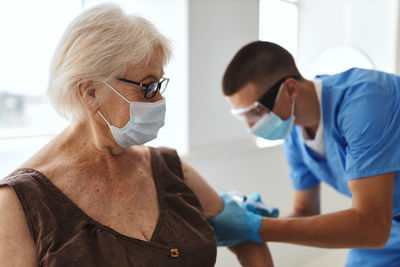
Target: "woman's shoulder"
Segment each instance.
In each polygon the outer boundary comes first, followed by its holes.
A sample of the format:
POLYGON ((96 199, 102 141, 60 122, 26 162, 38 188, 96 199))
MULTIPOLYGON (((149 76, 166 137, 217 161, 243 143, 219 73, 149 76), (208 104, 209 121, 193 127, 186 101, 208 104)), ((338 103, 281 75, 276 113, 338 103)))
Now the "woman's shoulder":
POLYGON ((181 167, 180 158, 177 151, 175 149, 163 146, 155 147, 142 145, 133 148, 145 157, 148 157, 148 160, 150 160, 154 163, 155 162, 163 162, 167 164, 168 166, 173 165, 178 165, 178 167, 181 167))
POLYGON ((128 151, 130 151, 131 155, 137 155, 146 156, 150 156, 154 153, 161 156, 170 155, 170 156, 179 157, 177 151, 173 148, 162 146, 155 147, 146 145, 138 145, 130 147, 128 151))
POLYGON ((8 185, 12 188, 18 187, 21 183, 22 184, 29 182, 35 179, 33 177, 33 172, 35 172, 35 170, 30 168, 19 167, 12 172, 4 178, 0 178, 0 188, 1 188, 8 185))
POLYGON ((156 162, 161 162, 165 163, 168 168, 172 170, 179 176, 183 179, 183 175, 182 166, 181 160, 176 150, 171 148, 160 146, 162 147, 149 147, 150 151, 151 158, 153 162, 158 161, 156 162))
POLYGON ((0 256, 3 264, 13 266, 37 266, 37 255, 33 239, 30 232, 22 206, 16 193, 12 187, 4 185, 0 187, 0 214, 3 214, 0 217, 0 256))
POLYGON ((158 152, 159 153, 164 154, 168 154, 179 157, 178 153, 177 152, 174 148, 166 147, 167 146, 163 146, 153 147, 149 146, 148 147, 150 150, 154 150, 158 152))
POLYGON ((0 185, 0 212, 3 216, 0 216, 0 233, 6 227, 16 226, 21 225, 24 219, 24 212, 18 197, 16 193, 12 187, 5 184, 0 185))

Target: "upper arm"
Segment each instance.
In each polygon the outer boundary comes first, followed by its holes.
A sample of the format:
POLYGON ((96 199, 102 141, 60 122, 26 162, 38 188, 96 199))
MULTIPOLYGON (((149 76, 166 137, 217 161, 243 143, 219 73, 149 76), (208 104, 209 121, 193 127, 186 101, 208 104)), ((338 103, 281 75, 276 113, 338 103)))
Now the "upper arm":
POLYGON ((204 215, 207 219, 212 217, 216 215, 223 210, 223 203, 221 199, 217 193, 204 179, 194 168, 181 159, 182 166, 184 177, 185 182, 188 186, 195 194, 199 200, 202 207, 204 215))
POLYGON ((26 218, 19 200, 14 190, 8 186, 0 187, 0 261, 2 266, 24 266, 31 267, 38 266, 37 254, 34 242, 31 236, 26 219, 26 218))
POLYGON ((394 183, 394 173, 388 173, 371 177, 352 180, 348 182, 352 195, 352 206, 354 210, 358 211, 361 216, 366 223, 366 227, 369 227, 367 231, 371 234, 378 234, 377 238, 387 239, 389 237, 391 228, 393 203, 394 183))
POLYGON ((228 247, 232 252, 236 254, 238 259, 242 266, 263 267, 270 267, 274 266, 271 254, 268 247, 266 243, 261 244, 253 243, 246 243, 228 247))

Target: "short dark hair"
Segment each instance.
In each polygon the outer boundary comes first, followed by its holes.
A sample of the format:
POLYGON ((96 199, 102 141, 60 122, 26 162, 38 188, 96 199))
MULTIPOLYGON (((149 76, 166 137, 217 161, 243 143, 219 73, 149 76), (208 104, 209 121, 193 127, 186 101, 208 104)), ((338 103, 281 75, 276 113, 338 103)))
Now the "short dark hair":
POLYGON ((292 75, 302 79, 302 78, 295 64, 293 56, 284 48, 272 42, 256 41, 246 45, 239 50, 228 65, 223 78, 223 92, 225 96, 230 96, 236 93, 244 86, 250 82, 254 83, 258 89, 262 87, 267 83, 271 85, 283 77, 292 75))

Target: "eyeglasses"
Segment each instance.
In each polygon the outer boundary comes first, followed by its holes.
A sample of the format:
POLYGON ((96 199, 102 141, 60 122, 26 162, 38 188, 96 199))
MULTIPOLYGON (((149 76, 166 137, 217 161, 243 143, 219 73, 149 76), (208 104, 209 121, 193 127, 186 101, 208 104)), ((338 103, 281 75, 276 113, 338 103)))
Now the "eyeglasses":
POLYGON ((274 105, 282 84, 284 82, 289 78, 293 78, 299 81, 299 77, 291 75, 290 76, 286 76, 281 79, 277 82, 268 90, 255 102, 251 105, 247 107, 239 109, 231 109, 231 113, 240 120, 245 121, 249 123, 254 123, 260 119, 263 115, 273 110, 274 105))
POLYGON ((141 86, 146 88, 146 91, 144 95, 144 98, 149 99, 153 98, 157 93, 159 90, 161 94, 162 94, 165 90, 169 82, 169 78, 165 78, 163 77, 158 81, 145 84, 146 83, 141 83, 122 78, 117 77, 116 79, 122 81, 133 84, 141 86))

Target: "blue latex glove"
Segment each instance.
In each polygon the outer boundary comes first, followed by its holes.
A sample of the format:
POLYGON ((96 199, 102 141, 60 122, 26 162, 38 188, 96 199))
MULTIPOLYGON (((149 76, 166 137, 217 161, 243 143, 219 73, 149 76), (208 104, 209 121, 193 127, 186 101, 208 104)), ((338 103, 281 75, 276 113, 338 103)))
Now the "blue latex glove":
POLYGON ((259 193, 255 192, 248 198, 245 196, 243 196, 243 200, 242 201, 241 206, 247 210, 260 215, 264 217, 269 217, 276 218, 279 216, 279 212, 278 208, 270 206, 265 205, 261 199, 261 195, 259 193))
POLYGON ((218 214, 208 220, 214 229, 218 242, 218 246, 231 246, 247 242, 263 243, 258 232, 262 225, 262 216, 251 212, 241 207, 228 195, 224 193, 219 193, 220 196, 224 204, 224 209, 218 214))

